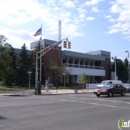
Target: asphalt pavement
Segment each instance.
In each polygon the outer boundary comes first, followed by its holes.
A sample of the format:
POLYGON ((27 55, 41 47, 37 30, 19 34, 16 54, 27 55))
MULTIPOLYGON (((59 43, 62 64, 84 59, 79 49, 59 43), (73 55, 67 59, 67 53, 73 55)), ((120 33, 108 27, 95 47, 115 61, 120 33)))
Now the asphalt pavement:
MULTIPOLYGON (((48 95, 44 96, 43 92, 44 93, 46 93, 45 90, 42 90, 42 94, 43 96, 39 96, 32 94, 34 91, 31 90, 26 92, 31 92, 31 94, 35 96, 1 96, 0 99, 0 130, 105 130, 103 129, 110 130, 119 130, 120 128, 121 119, 124 119, 125 122, 128 122, 130 119, 130 94, 126 94, 126 96, 115 95, 114 97, 110 98, 106 96, 102 96, 98 98, 93 94, 90 92, 84 92, 81 90, 79 90, 79 94, 75 94, 73 90, 67 91, 63 90, 58 91, 59 95, 56 95, 51 93, 56 93, 56 91, 52 92, 49 93, 53 94, 51 95, 50 96, 48 91, 48 95), (71 94, 70 94, 71 91, 73 93, 71 94), (68 95, 67 92, 69 92, 69 93, 68 95), (61 94, 59 93, 62 92, 61 94)), ((126 128, 121 128, 121 130, 125 130, 130 129, 130 127, 126 128)))

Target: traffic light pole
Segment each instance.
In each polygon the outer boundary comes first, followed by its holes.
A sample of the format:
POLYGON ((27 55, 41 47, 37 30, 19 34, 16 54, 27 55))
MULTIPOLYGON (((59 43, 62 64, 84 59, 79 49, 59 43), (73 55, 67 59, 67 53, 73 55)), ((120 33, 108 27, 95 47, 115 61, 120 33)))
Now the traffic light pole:
MULTIPOLYGON (((61 42, 62 44, 62 41, 66 40, 64 41, 68 42, 68 38, 66 38, 61 40, 60 40, 57 42, 49 46, 44 48, 38 52, 36 52, 36 63, 35 76, 35 94, 40 94, 42 93, 38 93, 38 85, 37 87, 38 83, 38 61, 39 57, 41 59, 42 55, 43 56, 50 50, 55 46, 58 46, 61 42), (40 55, 38 58, 38 54, 40 53, 40 55)), ((41 62, 39 63, 41 64, 41 62)), ((39 66, 41 67, 41 65, 39 66)), ((41 71, 41 69, 39 70, 41 71)), ((40 72, 40 73, 41 73, 42 72, 40 72)), ((40 79, 41 81, 41 78, 40 79)))

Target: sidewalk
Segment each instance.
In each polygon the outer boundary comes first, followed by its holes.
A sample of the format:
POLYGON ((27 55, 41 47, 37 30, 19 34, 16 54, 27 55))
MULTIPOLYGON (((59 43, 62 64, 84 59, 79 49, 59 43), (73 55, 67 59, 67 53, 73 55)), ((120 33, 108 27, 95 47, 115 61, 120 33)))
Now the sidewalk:
MULTIPOLYGON (((0 96, 33 96, 34 95, 35 96, 34 92, 36 91, 34 90, 26 90, 24 91, 0 91, 0 96)), ((39 95, 53 95, 68 94, 75 94, 75 91, 72 89, 61 89, 57 90, 53 89, 54 90, 49 90, 49 92, 46 92, 46 90, 41 90, 41 94, 36 94, 39 95)), ((84 89, 83 91, 83 89, 79 89, 77 94, 79 94, 93 92, 93 89, 89 89, 88 91, 88 89, 84 89)))

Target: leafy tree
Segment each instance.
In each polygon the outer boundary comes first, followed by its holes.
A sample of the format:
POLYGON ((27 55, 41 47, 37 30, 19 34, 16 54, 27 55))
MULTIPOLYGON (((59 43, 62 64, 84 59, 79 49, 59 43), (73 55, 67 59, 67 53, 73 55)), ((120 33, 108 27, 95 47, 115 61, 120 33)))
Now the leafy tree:
POLYGON ((124 81, 122 82, 126 82, 128 78, 128 67, 126 67, 126 64, 128 63, 121 61, 123 60, 117 59, 116 62, 117 69, 117 73, 118 79, 124 81))
POLYGON ((80 83, 83 85, 83 89, 84 89, 84 85, 88 82, 88 77, 83 73, 80 75, 79 82, 80 83))
POLYGON ((8 86, 12 86, 12 83, 14 83, 15 85, 16 81, 16 76, 17 68, 16 64, 17 66, 16 61, 17 57, 16 56, 14 48, 9 44, 7 43, 5 44, 4 44, 8 49, 8 53, 11 57, 12 58, 12 62, 11 62, 10 66, 12 70, 12 73, 8 74, 7 75, 7 79, 6 77, 5 84, 8 86))
POLYGON ((50 62, 47 68, 47 70, 51 72, 52 78, 53 83, 56 84, 57 81, 58 83, 58 79, 62 76, 62 73, 66 73, 66 75, 69 75, 71 72, 71 70, 67 70, 65 66, 66 65, 59 66, 58 63, 51 60, 50 61, 50 62))
POLYGON ((24 85, 28 83, 28 72, 30 68, 30 62, 29 57, 27 53, 26 45, 24 44, 21 48, 21 50, 18 56, 17 63, 17 70, 18 68, 17 74, 17 78, 18 84, 20 84, 24 85))
POLYGON ((9 74, 12 74, 12 69, 10 65, 12 63, 12 59, 10 55, 8 53, 8 49, 5 44, 5 47, 4 45, 0 45, 0 76, 3 82, 4 84, 4 82, 7 78, 8 73, 9 74))
POLYGON ((59 79, 55 79, 59 77, 57 76, 60 76, 61 72, 61 67, 55 62, 51 60, 50 61, 50 62, 47 68, 47 70, 49 70, 51 72, 52 78, 53 83, 55 84, 55 82, 59 79))

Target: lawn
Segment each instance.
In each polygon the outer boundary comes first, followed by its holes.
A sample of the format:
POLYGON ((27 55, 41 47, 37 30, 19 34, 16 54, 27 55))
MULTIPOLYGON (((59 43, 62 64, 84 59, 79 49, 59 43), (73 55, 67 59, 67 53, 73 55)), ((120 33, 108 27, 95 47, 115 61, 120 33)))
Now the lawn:
MULTIPOLYGON (((13 87, 5 86, 0 86, 0 90, 3 91, 1 90, 9 91, 13 91, 24 90, 28 90, 28 87, 23 87, 19 86, 21 87, 17 86, 11 86, 13 87)), ((34 91, 34 88, 30 88, 33 89, 34 91)))

